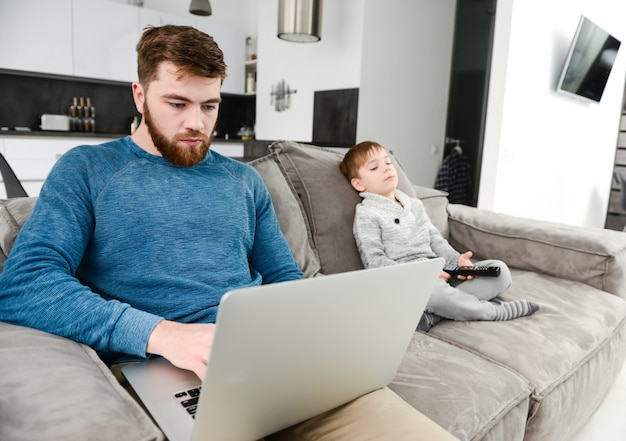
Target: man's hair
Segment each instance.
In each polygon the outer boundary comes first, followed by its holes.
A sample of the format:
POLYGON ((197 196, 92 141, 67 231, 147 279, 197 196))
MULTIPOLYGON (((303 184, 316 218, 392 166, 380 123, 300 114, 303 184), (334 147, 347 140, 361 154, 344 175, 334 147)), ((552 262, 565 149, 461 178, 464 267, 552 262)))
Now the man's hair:
POLYGON ((344 176, 349 180, 359 177, 358 172, 359 168, 366 164, 371 152, 380 149, 384 150, 384 147, 378 143, 373 141, 363 141, 351 147, 345 155, 340 165, 340 169, 344 176))
POLYGON ((153 80, 157 79, 159 66, 163 62, 172 62, 178 69, 179 76, 188 75, 212 78, 220 78, 222 84, 226 76, 226 66, 222 51, 212 37, 190 26, 165 25, 160 27, 146 27, 136 47, 137 53, 138 77, 139 82, 146 88, 153 80))

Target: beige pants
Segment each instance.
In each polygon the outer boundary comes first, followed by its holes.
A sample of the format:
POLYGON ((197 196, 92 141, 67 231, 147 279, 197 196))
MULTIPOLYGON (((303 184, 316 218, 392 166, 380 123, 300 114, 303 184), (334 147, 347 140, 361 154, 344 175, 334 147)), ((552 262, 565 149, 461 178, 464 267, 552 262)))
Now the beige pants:
MULTIPOLYGON (((381 388, 344 405, 281 431, 265 438, 265 441, 459 441, 453 436, 408 404, 388 388, 381 388)), ((111 370, 121 384, 137 399, 121 373, 122 364, 113 366, 111 370)))
POLYGON ((383 388, 363 396, 351 402, 268 437, 265 441, 398 441, 458 441, 457 439, 404 401, 388 388, 383 388))

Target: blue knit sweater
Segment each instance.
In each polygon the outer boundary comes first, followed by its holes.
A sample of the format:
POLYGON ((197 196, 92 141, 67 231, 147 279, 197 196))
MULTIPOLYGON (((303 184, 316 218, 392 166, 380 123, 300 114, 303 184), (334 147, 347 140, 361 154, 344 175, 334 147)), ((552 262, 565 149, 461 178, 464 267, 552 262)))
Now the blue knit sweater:
POLYGON ((148 339, 153 329, 162 318, 183 322, 214 322, 221 297, 232 288, 297 279, 303 277, 280 230, 268 191, 258 173, 249 166, 211 151, 201 163, 191 168, 174 166, 162 158, 147 153, 127 137, 98 146, 80 146, 66 153, 56 164, 45 183, 32 214, 18 236, 0 279, 0 320, 44 330, 88 344, 109 357, 116 353, 144 356, 148 339))

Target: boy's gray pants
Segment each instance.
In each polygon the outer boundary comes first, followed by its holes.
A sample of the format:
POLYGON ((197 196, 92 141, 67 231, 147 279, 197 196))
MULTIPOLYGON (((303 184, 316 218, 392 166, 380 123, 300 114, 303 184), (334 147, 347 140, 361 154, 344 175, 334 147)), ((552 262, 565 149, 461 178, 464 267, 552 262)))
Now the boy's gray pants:
POLYGON ((435 286, 426 308, 426 312, 434 313, 445 318, 461 321, 494 320, 496 316, 496 306, 489 301, 493 299, 510 287, 512 279, 509 268, 504 262, 497 260, 485 260, 473 264, 477 266, 500 266, 500 277, 477 277, 470 280, 451 279, 450 284, 440 278, 435 286))

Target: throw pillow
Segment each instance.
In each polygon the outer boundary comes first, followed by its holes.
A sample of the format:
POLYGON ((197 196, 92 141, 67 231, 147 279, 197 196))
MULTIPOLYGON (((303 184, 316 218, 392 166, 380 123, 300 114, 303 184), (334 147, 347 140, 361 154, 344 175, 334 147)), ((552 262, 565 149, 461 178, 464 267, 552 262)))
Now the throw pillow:
POLYGON ((279 165, 276 152, 250 162, 249 164, 258 171, 270 193, 280 226, 289 246, 305 277, 317 276, 321 269, 316 249, 314 248, 309 226, 300 201, 295 195, 295 191, 285 176, 279 165))

